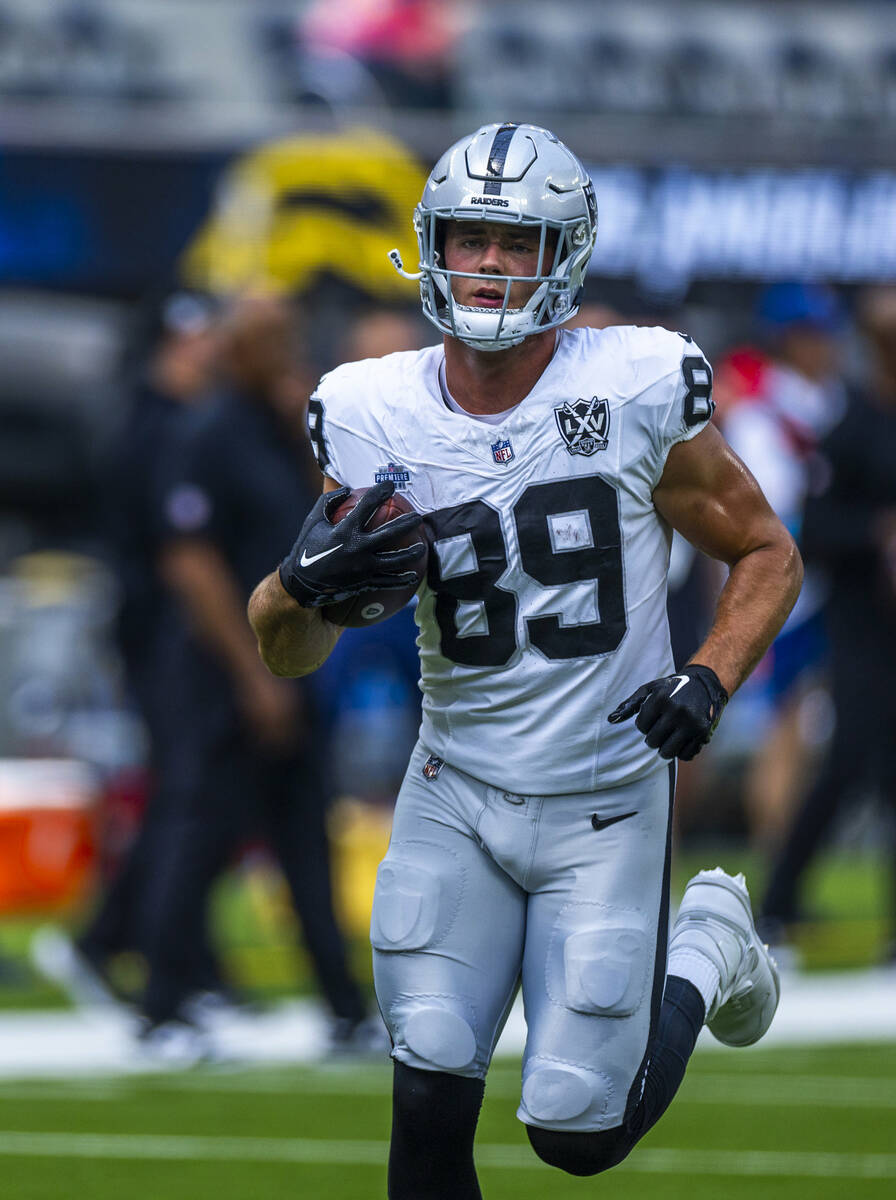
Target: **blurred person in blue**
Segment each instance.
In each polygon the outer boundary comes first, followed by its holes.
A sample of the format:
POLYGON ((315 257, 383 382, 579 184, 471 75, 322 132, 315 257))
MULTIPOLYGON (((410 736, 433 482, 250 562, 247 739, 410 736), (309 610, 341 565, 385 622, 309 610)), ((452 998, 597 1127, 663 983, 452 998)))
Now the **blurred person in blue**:
MULTIPOLYGON (((835 294, 823 285, 797 282, 769 284, 759 295, 756 316, 763 349, 735 374, 741 386, 719 412, 726 439, 755 476, 776 514, 794 537, 799 538, 814 452, 820 440, 843 415, 846 394, 841 372, 844 315, 835 294)), ((818 682, 826 660, 823 614, 826 587, 823 573, 816 568, 806 572, 803 588, 794 608, 768 654, 733 705, 732 724, 742 705, 753 716, 759 711, 765 727, 749 768, 744 801, 752 838, 761 850, 777 847, 799 797, 813 748, 807 740, 804 700, 818 682)))
POLYGON ((184 429, 162 502, 164 531, 160 559, 164 580, 181 604, 191 628, 191 641, 184 647, 178 685, 191 714, 184 736, 190 745, 189 779, 175 843, 162 867, 148 948, 149 976, 143 1000, 142 1046, 164 1058, 207 1053, 191 1000, 188 969, 193 945, 202 934, 211 884, 249 837, 262 833, 285 876, 315 974, 332 1014, 331 1040, 334 1050, 363 1050, 385 1044, 381 1023, 368 1018, 366 1001, 347 964, 343 938, 334 913, 325 816, 330 792, 323 734, 310 691, 303 683, 274 679, 262 665, 246 617, 246 602, 259 573, 281 546, 314 494, 313 465, 304 431, 301 381, 297 376, 291 309, 285 301, 266 294, 247 294, 232 300, 220 319, 221 382, 213 399, 184 429))
MULTIPOLYGON (((773 865, 761 910, 763 935, 778 943, 801 914, 800 900, 808 867, 829 836, 846 799, 871 788, 890 810, 896 810, 896 611, 896 287, 868 291, 858 303, 858 323, 871 353, 867 381, 850 391, 844 412, 820 441, 815 472, 802 523, 801 542, 807 561, 825 570, 831 587, 825 611, 829 645, 831 695, 835 713, 834 733, 814 783, 793 820, 773 865)), ((894 869, 888 961, 896 961, 896 847, 889 850, 894 869)))
MULTIPOLYGON (((166 475, 184 426, 209 395, 217 364, 218 342, 216 306, 208 295, 177 290, 147 304, 139 315, 125 375, 133 369, 137 381, 125 394, 118 422, 103 450, 101 469, 101 538, 119 589, 116 637, 128 693, 143 722, 147 738, 147 803, 135 838, 102 891, 92 918, 73 941, 57 929, 40 930, 31 948, 36 966, 63 988, 76 1003, 89 1005, 120 1000, 113 964, 118 954, 146 950, 160 866, 169 857, 188 776, 184 724, 190 717, 177 684, 186 629, 177 603, 158 570, 162 533, 160 517, 166 475)), ((190 990, 215 991, 225 986, 204 930, 198 930, 183 972, 190 990)))

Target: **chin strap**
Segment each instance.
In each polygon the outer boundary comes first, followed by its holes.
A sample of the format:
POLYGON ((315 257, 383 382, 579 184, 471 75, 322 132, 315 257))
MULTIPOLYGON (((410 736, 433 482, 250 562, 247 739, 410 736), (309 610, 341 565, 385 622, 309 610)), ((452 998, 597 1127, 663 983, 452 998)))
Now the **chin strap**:
POLYGON ((388 252, 388 256, 396 272, 403 277, 411 281, 418 281, 423 278, 423 272, 411 273, 407 272, 404 268, 401 256, 397 248, 394 248, 388 252))

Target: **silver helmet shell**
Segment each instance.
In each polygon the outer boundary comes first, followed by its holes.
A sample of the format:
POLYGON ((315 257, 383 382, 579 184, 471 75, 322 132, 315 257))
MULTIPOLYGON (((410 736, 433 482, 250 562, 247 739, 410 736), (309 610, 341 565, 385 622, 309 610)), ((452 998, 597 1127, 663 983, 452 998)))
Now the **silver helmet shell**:
POLYGON ((423 313, 437 328, 480 350, 499 350, 521 343, 525 337, 556 327, 574 315, 597 233, 597 209, 592 182, 578 158, 551 132, 532 124, 489 124, 458 141, 443 154, 431 172, 413 217, 420 250, 420 284, 423 313), (470 274, 446 270, 442 253, 444 222, 477 220, 522 224, 540 229, 540 274, 534 277, 491 276, 495 282, 505 281, 505 299, 501 309, 468 307, 455 302, 451 286, 453 277, 470 274), (523 308, 509 309, 510 284, 519 279, 538 285, 523 308), (550 265, 543 254, 553 231, 557 240, 550 265))

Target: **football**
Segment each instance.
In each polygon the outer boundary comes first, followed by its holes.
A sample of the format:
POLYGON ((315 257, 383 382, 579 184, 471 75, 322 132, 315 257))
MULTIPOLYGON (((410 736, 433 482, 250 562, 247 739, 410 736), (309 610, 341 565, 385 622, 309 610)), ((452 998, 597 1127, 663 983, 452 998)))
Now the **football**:
MULTIPOLYGON (((325 606, 321 611, 327 620, 342 627, 361 628, 379 623, 401 610, 413 597, 426 573, 428 553, 428 546, 425 531, 422 527, 399 536, 391 548, 400 549, 422 541, 425 547, 424 554, 408 568, 415 571, 416 583, 400 589, 384 589, 366 592, 335 604, 325 606)), ((367 523, 366 529, 376 529, 404 514, 414 511, 412 505, 397 491, 377 509, 367 523)), ((332 523, 336 524, 351 511, 368 489, 354 489, 331 516, 332 523)))

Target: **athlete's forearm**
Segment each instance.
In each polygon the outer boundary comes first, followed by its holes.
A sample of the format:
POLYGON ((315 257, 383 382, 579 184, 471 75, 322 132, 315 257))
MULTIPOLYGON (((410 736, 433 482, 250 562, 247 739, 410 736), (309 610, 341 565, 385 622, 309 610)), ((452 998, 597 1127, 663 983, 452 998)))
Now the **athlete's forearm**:
POLYGON ((257 586, 250 599, 248 609, 249 620, 257 639, 261 659, 273 674, 286 677, 304 676, 318 669, 328 657, 342 632, 340 628, 325 620, 319 610, 302 607, 284 590, 276 570, 257 586))
POLYGON ((796 546, 788 534, 769 544, 757 547, 734 563, 720 596, 713 624, 704 642, 690 660, 711 667, 730 696, 749 675, 773 641, 791 610, 799 594, 803 574, 802 563, 796 546))

